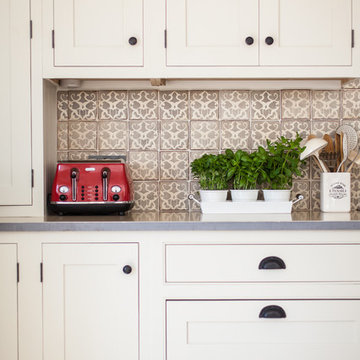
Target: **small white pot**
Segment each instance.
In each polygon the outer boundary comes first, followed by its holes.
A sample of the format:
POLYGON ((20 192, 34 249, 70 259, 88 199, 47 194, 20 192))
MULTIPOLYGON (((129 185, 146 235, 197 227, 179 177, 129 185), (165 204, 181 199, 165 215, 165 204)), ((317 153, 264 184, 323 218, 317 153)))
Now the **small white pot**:
POLYGON ((290 201, 291 190, 263 190, 264 196, 264 200, 267 201, 290 201))
POLYGON ((232 201, 237 202, 245 202, 256 201, 258 197, 258 190, 230 190, 231 192, 232 201))
POLYGON ((222 202, 226 201, 227 197, 228 190, 199 190, 200 194, 201 201, 204 202, 222 202))

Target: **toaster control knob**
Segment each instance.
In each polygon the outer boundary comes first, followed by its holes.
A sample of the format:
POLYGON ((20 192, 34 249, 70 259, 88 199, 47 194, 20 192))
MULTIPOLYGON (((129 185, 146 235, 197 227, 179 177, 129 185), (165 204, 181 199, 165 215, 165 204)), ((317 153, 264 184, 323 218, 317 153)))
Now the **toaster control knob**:
POLYGON ((123 268, 123 272, 126 274, 130 274, 132 271, 132 267, 129 265, 125 265, 123 268))
POLYGON ((65 201, 67 198, 67 196, 65 195, 60 195, 60 197, 59 197, 61 201, 65 201))
POLYGON ((60 186, 59 188, 59 192, 62 193, 67 193, 69 190, 70 189, 66 186, 60 186))
POLYGON ((120 197, 118 196, 120 195, 115 194, 114 196, 113 194, 113 199, 114 201, 118 201, 120 197))

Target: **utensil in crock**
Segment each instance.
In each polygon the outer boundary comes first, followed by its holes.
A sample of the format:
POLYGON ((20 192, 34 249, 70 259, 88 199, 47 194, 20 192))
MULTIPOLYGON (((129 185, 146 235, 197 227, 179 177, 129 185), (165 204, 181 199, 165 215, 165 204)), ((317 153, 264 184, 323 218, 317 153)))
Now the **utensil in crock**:
POLYGON ((340 164, 337 169, 337 172, 342 171, 340 172, 344 172, 344 165, 347 159, 348 155, 348 145, 347 136, 345 133, 341 133, 340 136, 340 160, 341 160, 340 164))
POLYGON ((360 166, 360 148, 358 152, 357 152, 354 150, 350 151, 348 158, 351 162, 350 164, 346 170, 346 172, 351 172, 352 169, 354 165, 356 165, 360 166))
POLYGON ((312 138, 309 140, 304 144, 305 148, 304 153, 303 151, 300 155, 300 160, 303 160, 311 156, 314 156, 316 162, 322 172, 329 172, 329 170, 324 163, 319 157, 319 154, 323 148, 327 146, 328 142, 321 138, 319 138, 315 137, 317 138, 312 138))

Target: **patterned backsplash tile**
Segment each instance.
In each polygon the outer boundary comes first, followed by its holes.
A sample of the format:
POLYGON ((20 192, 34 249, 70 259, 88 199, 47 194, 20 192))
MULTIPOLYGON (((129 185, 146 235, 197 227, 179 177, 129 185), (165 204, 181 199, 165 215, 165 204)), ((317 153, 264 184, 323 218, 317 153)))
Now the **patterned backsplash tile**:
MULTIPOLYGON (((190 91, 156 91, 152 90, 126 91, 59 91, 57 99, 58 139, 58 161, 87 159, 89 155, 127 155, 134 184, 136 205, 134 211, 150 210, 155 211, 187 210, 198 211, 198 206, 187 199, 188 194, 198 191, 198 183, 192 178, 189 166, 194 159, 206 153, 218 153, 228 148, 252 150, 266 143, 266 139, 274 140, 280 136, 293 137, 298 133, 304 138, 311 133, 321 136, 325 133, 333 135, 340 124, 348 124, 354 127, 360 135, 360 78, 344 83, 342 90, 265 90, 261 91, 233 90, 209 91, 202 90, 190 91)), ((306 199, 296 205, 296 210, 320 209, 320 195, 319 171, 311 160, 304 168, 304 176, 295 178, 293 194, 302 193, 306 199)), ((352 176, 352 205, 354 209, 360 203, 360 169, 356 169, 352 176)))

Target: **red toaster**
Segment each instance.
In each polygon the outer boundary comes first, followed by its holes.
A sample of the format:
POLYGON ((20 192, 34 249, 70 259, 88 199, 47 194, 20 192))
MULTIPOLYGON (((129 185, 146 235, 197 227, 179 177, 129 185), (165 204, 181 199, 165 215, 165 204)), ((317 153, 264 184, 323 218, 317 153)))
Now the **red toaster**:
POLYGON ((116 213, 123 215, 134 206, 133 187, 126 164, 118 162, 83 162, 64 162, 58 163, 55 178, 52 187, 49 204, 50 209, 61 215, 68 214, 103 214, 116 213))

